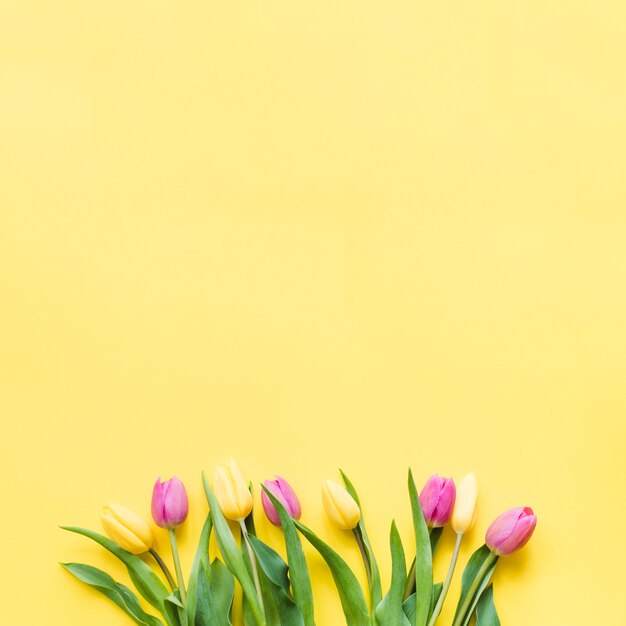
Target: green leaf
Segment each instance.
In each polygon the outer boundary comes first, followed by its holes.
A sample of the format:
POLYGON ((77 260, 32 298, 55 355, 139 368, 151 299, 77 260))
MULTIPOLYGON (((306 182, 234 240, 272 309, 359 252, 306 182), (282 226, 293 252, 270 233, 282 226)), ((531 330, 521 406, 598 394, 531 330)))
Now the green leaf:
POLYGON ((430 529, 430 539, 432 558, 435 554, 441 538, 444 528, 442 527, 439 527, 430 529))
POLYGON ((477 604, 476 611, 476 626, 501 626, 494 602, 493 591, 493 585, 489 585, 481 595, 477 604))
POLYGON ((202 561, 199 567, 197 593, 197 602, 194 626, 222 626, 231 624, 230 616, 234 593, 234 577, 225 565, 216 558, 207 570, 206 562, 202 561))
POLYGON ((115 580, 107 573, 90 565, 77 563, 62 563, 63 567, 81 581, 89 585, 111 600, 119 607, 139 626, 164 626, 160 620, 144 611, 134 593, 129 589, 115 580))
POLYGON ((303 617, 305 626, 315 626, 314 615, 314 606, 312 590, 308 568, 298 533, 292 519, 281 502, 277 500, 270 491, 263 487, 265 492, 274 506, 279 516, 285 540, 289 570, 289 575, 293 597, 303 617))
MULTIPOLYGON (((443 527, 438 527, 429 529, 430 535, 431 552, 433 560, 443 532, 443 527)), ((415 569, 416 561, 414 557, 407 576, 407 587, 405 587, 405 599, 410 594, 414 593, 415 589, 415 569)))
POLYGON ((300 611, 289 593, 288 566, 276 552, 256 537, 250 535, 250 542, 258 563, 268 626, 304 626, 304 620, 300 611))
MULTIPOLYGON (((410 624, 413 624, 416 618, 416 606, 415 593, 413 593, 403 602, 403 610, 408 619, 410 624)), ((429 613, 429 621, 432 613, 442 591, 443 587, 443 583, 440 582, 433 585, 433 591, 429 613)))
POLYGON ((405 614, 410 624, 414 624, 416 617, 416 597, 414 593, 404 600, 402 607, 405 614))
POLYGON ((249 535, 250 542, 254 552, 264 572, 273 583, 288 592, 290 587, 288 573, 289 569, 287 564, 278 553, 255 536, 249 535))
POLYGON ((177 607, 181 608, 185 608, 184 607, 180 598, 178 590, 177 590, 173 592, 166 598, 167 603, 168 602, 169 602, 177 607))
POLYGON ((429 612, 429 621, 432 616, 434 609, 441 594, 443 589, 443 584, 444 583, 440 582, 433 585, 433 591, 431 599, 431 604, 429 612))
POLYGON ((361 511, 361 516, 357 528, 354 532, 360 532, 365 548, 367 558, 368 578, 370 593, 370 605, 372 608, 372 613, 374 613, 374 609, 378 606, 382 598, 382 587, 379 569, 365 526, 362 508, 358 494, 353 484, 345 473, 340 469, 340 473, 347 491, 356 502, 361 511))
MULTIPOLYGON (((188 581, 186 610, 190 626, 196 625, 196 609, 198 602, 198 585, 200 576, 210 579, 211 569, 209 558, 209 542, 212 529, 212 519, 210 514, 208 514, 202 529, 196 553, 188 581)), ((208 579, 205 584, 208 586, 208 579)))
MULTIPOLYGON (((272 585, 257 561, 257 569, 261 594, 263 601, 263 608, 267 626, 280 626, 280 615, 279 610, 272 593, 272 585)), ((243 560, 250 575, 253 575, 253 566, 248 549, 247 544, 242 541, 241 550, 243 560)), ((244 595, 244 622, 246 626, 253 626, 254 623, 249 604, 244 595)))
POLYGON ((371 620, 363 592, 355 576, 344 560, 312 531, 299 522, 293 521, 296 527, 317 550, 329 566, 338 590, 343 610, 348 626, 371 626, 371 620))
POLYGON ((429 534, 419 500, 417 491, 411 470, 409 470, 408 482, 411 505, 416 546, 415 579, 416 583, 416 613, 414 626, 426 626, 431 604, 433 582, 432 565, 432 554, 429 534))
POLYGON ((489 582, 498 561, 498 557, 490 551, 486 545, 484 545, 473 553, 463 573, 462 580, 462 588, 453 624, 453 626, 467 626, 475 609, 479 598, 489 582))
MULTIPOLYGON (((244 522, 249 535, 253 535, 256 536, 256 529, 254 519, 254 513, 253 508, 245 519, 244 522)), ((248 488, 252 496, 253 494, 253 485, 250 481, 248 488)))
POLYGON ((206 477, 203 472, 203 485, 210 509, 218 545, 223 558, 227 566, 237 579, 241 585, 251 611, 258 626, 266 626, 265 618, 257 597, 255 587, 236 542, 222 513, 216 498, 209 486, 206 477))
POLYGON ((291 517, 283 505, 270 491, 263 486, 263 490, 274 506, 278 515, 285 540, 285 546, 287 550, 287 561, 289 565, 289 576, 293 598, 303 617, 305 626, 315 626, 313 603, 313 591, 309 574, 309 569, 304 554, 298 533, 291 517))
POLYGON ((179 623, 183 626, 189 626, 189 622, 185 608, 181 601, 179 589, 175 589, 166 599, 166 608, 168 605, 168 603, 172 605, 173 609, 177 614, 179 619, 179 623))
POLYGON ((394 520, 392 524, 390 536, 390 544, 392 559, 392 577, 389 591, 376 608, 376 617, 377 623, 381 626, 411 626, 403 610, 403 594, 406 582, 406 561, 401 539, 394 520))
POLYGON ((235 583, 233 575, 221 561, 214 559, 211 566, 211 582, 210 586, 213 609, 216 615, 216 626, 221 626, 225 623, 230 623, 229 618, 233 602, 235 587, 235 583))
POLYGON ((88 537, 109 551, 122 561, 128 570, 131 580, 142 597, 150 604, 159 610, 166 620, 169 626, 178 626, 179 622, 176 612, 166 601, 170 592, 160 579, 141 558, 130 553, 108 538, 87 529, 76 527, 61 527, 62 529, 88 537))

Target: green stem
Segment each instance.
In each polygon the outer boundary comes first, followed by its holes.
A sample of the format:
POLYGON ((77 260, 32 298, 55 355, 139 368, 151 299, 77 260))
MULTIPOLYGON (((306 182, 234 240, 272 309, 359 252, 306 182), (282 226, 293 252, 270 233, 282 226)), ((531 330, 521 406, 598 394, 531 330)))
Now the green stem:
POLYGON ((466 613, 470 609, 478 589, 482 583, 485 576, 494 563, 498 558, 498 556, 491 552, 485 559, 468 590, 464 600, 457 610, 457 613, 452 626, 462 626, 465 622, 466 613))
POLYGON ((458 533, 453 554, 446 578, 440 595, 430 620, 428 626, 434 626, 440 614, 447 594, 450 586, 458 558, 463 535, 462 533, 458 533))
POLYGON ((176 589, 177 585, 169 569, 163 560, 157 552, 152 548, 148 551, 155 560, 163 572, 172 590, 172 591, 176 589))
POLYGON ((186 603, 186 592, 180 560, 174 528, 169 528, 169 534, 173 557, 180 596, 181 602, 184 606, 186 603))
POLYGON ((371 566, 368 553, 365 545, 362 533, 358 524, 353 530, 354 535, 362 557, 364 564, 367 576, 368 586, 371 591, 372 575, 371 566))
MULTIPOLYGON (((408 574, 406 583, 404 591, 403 600, 406 600, 413 592, 415 587, 416 579, 416 558, 414 558, 408 574)), ((433 529, 429 526, 428 529, 429 537, 431 534, 433 529)))
POLYGON ((250 542, 248 532, 244 520, 239 520, 242 536, 246 545, 251 565, 255 587, 260 606, 264 613, 264 606, 256 558, 250 542))

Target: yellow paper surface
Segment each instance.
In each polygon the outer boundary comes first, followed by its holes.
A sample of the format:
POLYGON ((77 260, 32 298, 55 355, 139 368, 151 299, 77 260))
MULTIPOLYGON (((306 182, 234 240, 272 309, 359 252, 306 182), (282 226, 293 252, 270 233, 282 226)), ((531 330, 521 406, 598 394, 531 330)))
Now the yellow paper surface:
MULTIPOLYGON (((125 572, 94 544, 56 529, 59 523, 98 528, 101 503, 115 500, 148 515, 153 480, 177 474, 189 485, 191 516, 181 535, 183 565, 188 569, 205 510, 199 474, 234 456, 254 483, 278 473, 290 480, 302 498, 305 520, 362 572, 351 537, 331 528, 321 512, 320 483, 343 467, 358 487, 386 583, 389 575, 388 528, 394 516, 409 550, 412 544, 405 478, 410 464, 420 485, 435 471, 458 478, 473 469, 481 486, 478 525, 462 549, 463 564, 496 514, 511 506, 531 505, 540 517, 535 537, 524 551, 502 563, 496 575, 496 598, 504 626, 624 624, 623 599, 626 357, 625 8, 624 2, 328 2, 5 0, 0 7, 0 397, 2 489, 3 623, 60 626, 131 624, 119 610, 63 573, 57 561, 83 561, 104 567, 126 582, 125 572)), ((343 623, 333 583, 319 557, 309 550, 320 626, 343 623)), ((448 531, 436 563, 436 578, 443 578, 452 546, 448 531)), ((259 517, 259 530, 272 546, 281 547, 280 533, 259 517)), ((441 624, 449 624, 459 588, 459 570, 441 624)), ((167 554, 165 535, 159 530, 158 545, 167 554)))

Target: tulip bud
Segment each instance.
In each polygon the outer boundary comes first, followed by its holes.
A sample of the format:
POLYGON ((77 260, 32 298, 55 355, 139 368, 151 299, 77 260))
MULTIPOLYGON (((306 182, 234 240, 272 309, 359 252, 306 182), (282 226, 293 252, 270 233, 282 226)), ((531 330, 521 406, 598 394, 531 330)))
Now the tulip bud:
POLYGON ((478 487, 476 478, 474 474, 470 472, 461 482, 457 490, 455 503, 451 519, 451 524, 454 530, 458 534, 463 534, 469 530, 473 525, 475 520, 476 504, 478 492, 478 487))
POLYGON ((339 485, 334 482, 328 480, 323 483, 322 496, 323 504, 327 514, 334 523, 341 529, 354 529, 358 524, 360 520, 361 514, 359 506, 349 493, 339 485))
MULTIPOLYGON (((296 494, 287 481, 279 476, 276 476, 276 480, 268 480, 264 481, 265 488, 283 505, 290 516, 299 521, 301 514, 301 506, 296 494)), ((280 527, 280 519, 275 507, 267 494, 263 490, 262 495, 262 503, 266 515, 272 524, 280 527)))
POLYGON ((234 460, 231 460, 227 468, 219 467, 216 470, 214 480, 214 487, 215 495, 221 510, 225 517, 233 521, 239 521, 243 520, 251 513, 253 506, 253 499, 250 490, 234 460))
POLYGON ((158 477, 154 487, 152 499, 152 515, 155 522, 158 526, 168 529, 175 528, 184 522, 188 514, 188 499, 184 484, 176 477, 162 483, 158 477))
POLYGON ((454 506, 456 493, 454 481, 451 479, 441 477, 435 473, 427 482, 419 496, 420 503, 427 525, 432 528, 441 527, 445 525, 449 519, 454 506))
POLYGON ((153 537, 151 529, 147 522, 138 515, 126 507, 114 503, 110 503, 104 506, 100 517, 104 529, 107 535, 120 546, 129 552, 135 555, 146 553, 152 548, 153 542, 153 537))
POLYGON ((530 507, 517 507, 509 510, 503 513, 494 520, 488 529, 486 535, 486 543, 492 552, 499 556, 507 556, 520 549, 528 542, 532 535, 536 526, 537 519, 533 511, 530 507))

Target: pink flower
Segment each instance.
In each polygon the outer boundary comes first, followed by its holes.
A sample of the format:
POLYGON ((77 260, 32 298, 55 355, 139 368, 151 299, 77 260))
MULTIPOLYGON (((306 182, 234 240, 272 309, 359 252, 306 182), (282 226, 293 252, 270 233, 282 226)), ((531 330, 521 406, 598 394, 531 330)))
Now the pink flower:
POLYGON ((530 507, 513 508, 499 515, 492 523, 488 529, 486 535, 486 543, 492 552, 499 556, 507 556, 520 549, 528 542, 532 535, 536 526, 537 519, 533 511, 530 507))
POLYGON ((178 526, 184 522, 188 514, 188 499, 184 484, 176 477, 162 483, 158 477, 154 487, 152 499, 152 515, 155 522, 160 527, 169 529, 178 526))
POLYGON ((426 522, 429 527, 441 527, 445 525, 451 516, 454 507, 456 495, 456 488, 453 480, 449 478, 444 478, 435 473, 427 482, 419 496, 420 503, 424 516, 426 522))
MULTIPOLYGON (((283 505, 290 516, 296 520, 300 519, 301 513, 301 506, 297 495, 287 481, 279 476, 276 476, 276 480, 268 480, 264 481, 265 488, 283 505)), ((266 515, 272 524, 280 527, 280 519, 274 505, 271 501, 267 494, 263 490, 262 495, 262 503, 266 515)))

